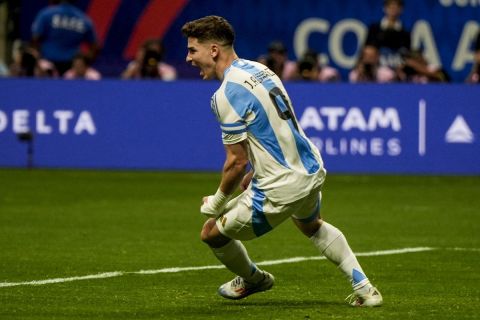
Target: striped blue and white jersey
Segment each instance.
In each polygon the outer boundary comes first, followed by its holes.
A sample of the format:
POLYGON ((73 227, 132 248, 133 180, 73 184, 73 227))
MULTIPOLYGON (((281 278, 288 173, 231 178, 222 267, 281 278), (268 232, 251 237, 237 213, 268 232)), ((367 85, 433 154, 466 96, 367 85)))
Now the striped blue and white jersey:
POLYGON ((265 194, 271 201, 281 204, 287 204, 304 197, 310 193, 312 189, 322 184, 326 174, 320 154, 317 148, 311 143, 297 123, 290 99, 279 77, 272 71, 262 64, 247 60, 237 59, 225 72, 222 84, 212 97, 211 102, 211 107, 220 123, 223 143, 232 144, 247 140, 249 151, 249 159, 254 171, 253 181, 253 188, 265 194))

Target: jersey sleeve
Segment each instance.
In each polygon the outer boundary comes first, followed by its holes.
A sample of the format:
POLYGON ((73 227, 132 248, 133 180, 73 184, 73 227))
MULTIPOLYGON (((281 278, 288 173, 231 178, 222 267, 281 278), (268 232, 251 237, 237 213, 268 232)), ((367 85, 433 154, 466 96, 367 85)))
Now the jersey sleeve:
POLYGON ((247 129, 246 122, 238 115, 234 109, 226 100, 219 97, 218 98, 216 93, 211 100, 211 106, 212 110, 215 114, 220 125, 220 128, 222 132, 222 138, 223 144, 235 144, 247 139, 247 129))

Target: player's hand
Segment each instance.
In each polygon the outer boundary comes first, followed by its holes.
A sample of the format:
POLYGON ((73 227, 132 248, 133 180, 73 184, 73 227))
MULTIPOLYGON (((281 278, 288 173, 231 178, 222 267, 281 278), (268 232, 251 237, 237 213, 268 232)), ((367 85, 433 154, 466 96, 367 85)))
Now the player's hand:
POLYGON ((203 198, 203 204, 201 205, 200 212, 210 218, 218 218, 223 212, 231 196, 226 194, 222 192, 220 187, 215 194, 216 195, 211 195, 203 198))
POLYGON ((210 218, 214 218, 216 219, 220 214, 212 205, 214 196, 212 195, 211 195, 203 198, 203 204, 201 205, 200 212, 206 216, 210 218))

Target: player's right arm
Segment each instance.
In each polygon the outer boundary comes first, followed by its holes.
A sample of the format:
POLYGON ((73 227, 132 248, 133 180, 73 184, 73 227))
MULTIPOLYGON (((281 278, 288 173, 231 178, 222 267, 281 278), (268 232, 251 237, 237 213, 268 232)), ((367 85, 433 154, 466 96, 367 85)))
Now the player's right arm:
MULTIPOLYGON (((216 218, 221 215, 228 201, 239 186, 243 179, 249 162, 248 156, 247 133, 247 129, 246 124, 242 117, 237 113, 222 90, 218 90, 211 99, 211 108, 216 116, 222 131, 222 140, 225 148, 226 156, 222 172, 222 179, 215 195, 204 197, 201 212, 207 216, 216 218)), ((229 99, 235 99, 234 95, 229 99)))
POLYGON ((244 178, 247 166, 249 162, 248 157, 248 151, 247 147, 246 140, 244 140, 238 143, 224 145, 226 153, 226 158, 223 169, 222 175, 222 179, 220 185, 220 190, 226 194, 230 195, 234 192, 244 178))
POLYGON ((248 156, 248 148, 245 140, 238 143, 225 145, 226 157, 222 173, 222 178, 218 189, 215 195, 208 196, 203 198, 203 203, 200 211, 205 215, 212 218, 216 218, 222 214, 225 207, 228 202, 244 177, 246 169, 249 163, 248 156))

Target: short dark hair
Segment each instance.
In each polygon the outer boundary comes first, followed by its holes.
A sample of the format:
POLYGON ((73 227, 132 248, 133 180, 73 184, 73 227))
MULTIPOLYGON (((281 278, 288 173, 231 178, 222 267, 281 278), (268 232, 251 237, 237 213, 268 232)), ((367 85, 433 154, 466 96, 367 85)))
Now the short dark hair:
POLYGON ((234 42, 235 38, 235 33, 233 28, 231 24, 224 18, 219 16, 215 16, 211 15, 195 20, 186 23, 181 29, 184 36, 188 38, 189 37, 197 38, 199 42, 203 42, 211 40, 219 41, 223 45, 232 46, 234 42))

